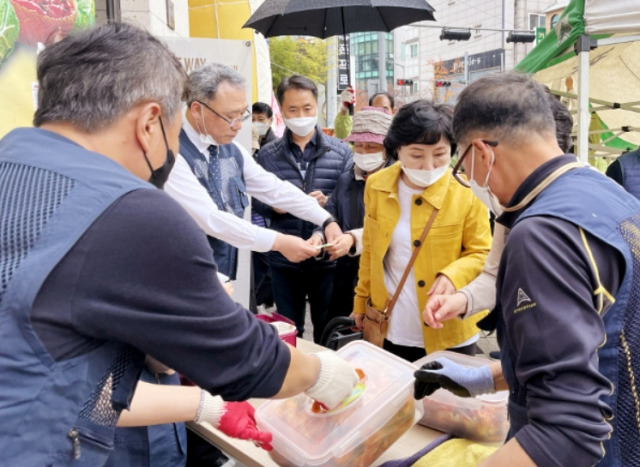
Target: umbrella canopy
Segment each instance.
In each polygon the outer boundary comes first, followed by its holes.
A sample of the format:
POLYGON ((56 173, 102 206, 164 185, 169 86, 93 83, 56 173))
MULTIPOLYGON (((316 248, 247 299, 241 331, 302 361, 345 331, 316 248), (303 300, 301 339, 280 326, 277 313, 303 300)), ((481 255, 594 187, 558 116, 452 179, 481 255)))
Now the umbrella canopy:
POLYGON ((435 10, 424 0, 266 0, 242 27, 250 27, 260 32, 266 37, 289 35, 303 35, 325 38, 357 32, 380 31, 390 31, 400 26, 423 20, 435 20, 433 13, 435 10))

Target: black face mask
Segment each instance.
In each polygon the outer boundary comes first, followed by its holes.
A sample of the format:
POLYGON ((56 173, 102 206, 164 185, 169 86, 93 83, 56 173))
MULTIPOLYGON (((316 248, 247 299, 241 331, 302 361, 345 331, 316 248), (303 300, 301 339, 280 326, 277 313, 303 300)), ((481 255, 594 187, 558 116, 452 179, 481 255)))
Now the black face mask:
POLYGON ((166 159, 162 166, 154 170, 145 152, 143 152, 145 160, 149 168, 151 175, 148 181, 153 185, 162 190, 175 163, 175 156, 172 150, 169 147, 161 117, 159 119, 163 137, 167 151, 166 159))

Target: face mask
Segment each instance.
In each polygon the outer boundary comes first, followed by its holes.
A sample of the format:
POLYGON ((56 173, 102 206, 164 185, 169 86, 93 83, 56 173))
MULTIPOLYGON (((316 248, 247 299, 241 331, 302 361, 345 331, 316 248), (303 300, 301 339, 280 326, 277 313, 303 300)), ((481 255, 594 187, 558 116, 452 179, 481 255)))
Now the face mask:
POLYGON ((164 128, 161 119, 159 119, 166 148, 166 156, 165 161, 162 166, 154 170, 148 158, 147 154, 143 152, 144 157, 151 173, 151 175, 148 181, 153 185, 160 189, 162 189, 167 180, 175 162, 175 157, 173 152, 169 147, 164 128))
POLYGON ((406 175, 410 182, 419 187, 425 188, 437 182, 448 170, 448 165, 444 165, 432 170, 412 169, 406 168, 403 163, 402 168, 403 173, 406 175))
POLYGON ((356 166, 364 172, 369 173, 376 171, 384 165, 385 160, 383 152, 365 154, 361 154, 354 152, 353 155, 353 160, 356 166))
POLYGON ((268 123, 264 122, 254 122, 253 124, 256 128, 258 131, 259 136, 265 136, 268 130, 270 125, 268 123))
POLYGON ((317 122, 317 116, 312 117, 306 117, 287 119, 285 118, 283 119, 286 126, 295 134, 300 137, 304 137, 308 135, 315 129, 317 122))
POLYGON ((202 143, 208 145, 206 146, 216 145, 218 145, 217 144, 213 138, 209 135, 206 129, 206 127, 204 119, 204 113, 202 113, 202 124, 204 131, 204 133, 198 133, 199 138, 202 143))
POLYGON ((489 177, 495 160, 495 156, 492 149, 492 159, 489 170, 485 179, 483 186, 479 186, 473 177, 474 171, 474 163, 475 159, 474 155, 475 147, 473 147, 471 156, 472 158, 470 175, 469 180, 470 187, 475 196, 479 198, 482 203, 498 218, 503 212, 504 208, 500 203, 497 197, 491 191, 488 185, 489 177))

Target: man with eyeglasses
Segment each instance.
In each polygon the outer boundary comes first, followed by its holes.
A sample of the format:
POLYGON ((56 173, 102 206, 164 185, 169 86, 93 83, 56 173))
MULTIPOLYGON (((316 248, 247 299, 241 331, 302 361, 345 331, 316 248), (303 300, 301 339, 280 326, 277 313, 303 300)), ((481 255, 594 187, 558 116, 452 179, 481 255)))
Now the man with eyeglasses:
POLYGON ((223 64, 209 63, 191 72, 189 76, 190 91, 180 134, 180 152, 165 188, 166 192, 186 209, 208 236, 220 272, 232 280, 236 278, 237 264, 237 248, 247 248, 258 252, 279 251, 292 262, 299 262, 316 254, 317 250, 302 239, 292 235, 285 235, 253 224, 242 219, 251 195, 266 204, 321 226, 331 216, 313 199, 292 185, 281 180, 258 165, 244 148, 234 142, 243 124, 251 118, 245 90, 245 80, 238 72, 223 64))
POLYGON ((638 387, 640 372, 640 301, 638 267, 640 263, 640 202, 602 174, 577 161, 573 154, 565 154, 556 140, 554 118, 544 88, 524 74, 510 73, 484 77, 467 87, 460 95, 454 114, 454 133, 460 145, 466 148, 458 160, 468 176, 470 188, 498 215, 497 222, 509 229, 496 278, 496 307, 478 326, 486 330, 496 330, 501 353, 501 364, 472 369, 441 358, 416 371, 415 397, 422 398, 441 386, 466 397, 508 388, 510 429, 506 443, 480 465, 490 466, 575 465, 640 465, 640 433, 638 387))

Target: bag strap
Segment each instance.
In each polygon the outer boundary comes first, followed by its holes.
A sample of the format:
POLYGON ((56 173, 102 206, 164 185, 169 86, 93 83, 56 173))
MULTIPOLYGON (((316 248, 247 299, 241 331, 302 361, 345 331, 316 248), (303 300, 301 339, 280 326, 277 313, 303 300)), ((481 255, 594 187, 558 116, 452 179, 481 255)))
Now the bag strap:
POLYGON ((425 227, 419 240, 419 245, 413 249, 412 255, 395 292, 391 300, 387 303, 386 310, 386 318, 389 319, 396 302, 412 267, 432 225, 438 212, 437 208, 434 209, 425 227))

